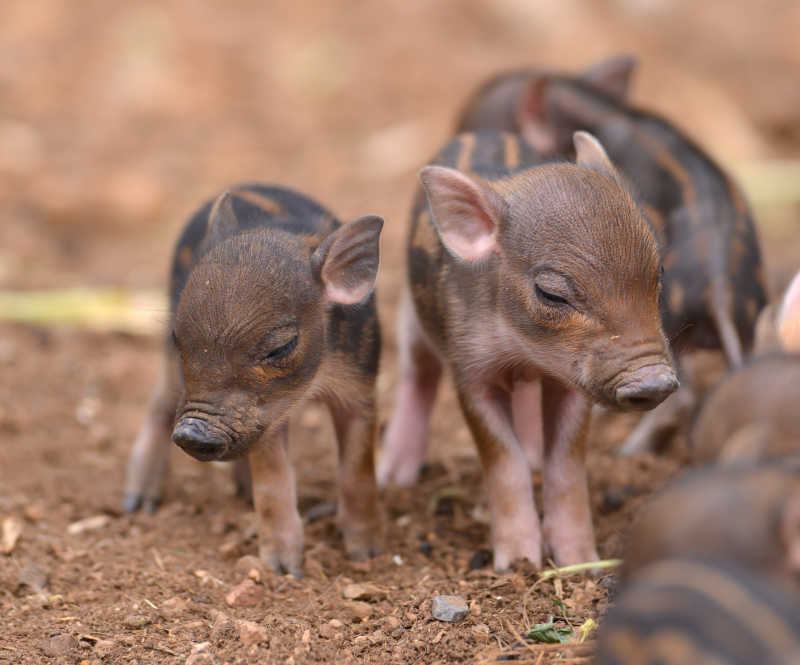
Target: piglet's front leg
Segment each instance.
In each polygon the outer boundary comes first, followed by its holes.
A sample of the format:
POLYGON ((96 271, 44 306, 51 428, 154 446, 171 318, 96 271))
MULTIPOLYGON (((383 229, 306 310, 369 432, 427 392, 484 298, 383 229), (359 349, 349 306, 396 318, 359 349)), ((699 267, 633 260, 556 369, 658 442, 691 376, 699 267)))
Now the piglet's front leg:
POLYGON ((382 519, 374 470, 374 441, 376 430, 375 408, 371 405, 357 410, 340 405, 332 405, 331 410, 338 443, 339 479, 338 483, 339 491, 338 519, 343 535, 345 548, 350 558, 359 559, 377 555, 381 550, 383 538, 382 519))
POLYGON ((459 386, 458 394, 462 409, 477 446, 487 484, 489 504, 492 520, 492 533, 494 556, 494 566, 497 571, 506 571, 514 560, 524 558, 529 560, 539 568, 542 560, 542 546, 539 520, 535 507, 528 462, 515 436, 511 422, 511 410, 508 392, 491 386, 481 385, 468 387, 459 386))
POLYGON ((545 454, 543 469, 543 526, 544 536, 558 565, 566 565, 598 560, 589 501, 585 462, 587 437, 591 405, 587 397, 581 393, 550 380, 545 380, 542 391, 543 395, 542 411, 544 416, 545 454))
POLYGON ((259 555, 270 568, 283 573, 288 572, 297 577, 302 577, 303 528, 297 505, 294 473, 288 458, 288 425, 284 424, 273 437, 265 435, 254 447, 249 456, 252 478, 253 499, 259 524, 259 555))

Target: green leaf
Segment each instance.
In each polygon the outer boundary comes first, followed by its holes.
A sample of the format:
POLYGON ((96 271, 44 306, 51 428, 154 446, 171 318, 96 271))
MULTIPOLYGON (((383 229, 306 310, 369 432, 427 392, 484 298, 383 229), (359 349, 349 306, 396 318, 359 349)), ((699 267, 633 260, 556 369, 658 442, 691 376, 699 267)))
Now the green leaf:
POLYGON ((567 642, 573 631, 571 627, 556 628, 551 616, 547 623, 537 624, 526 633, 526 637, 537 642, 548 643, 562 643, 567 642))

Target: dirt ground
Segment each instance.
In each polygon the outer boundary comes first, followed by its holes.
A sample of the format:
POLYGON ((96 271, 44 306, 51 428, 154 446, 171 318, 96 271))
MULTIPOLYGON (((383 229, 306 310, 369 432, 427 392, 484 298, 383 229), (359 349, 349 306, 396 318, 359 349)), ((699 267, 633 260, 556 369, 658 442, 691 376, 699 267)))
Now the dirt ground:
MULTIPOLYGON (((0 23, 0 289, 119 285, 136 289, 162 287, 174 239, 191 209, 230 183, 257 180, 285 184, 310 193, 345 219, 373 212, 385 217, 378 295, 386 341, 379 387, 382 420, 387 419, 395 376, 394 317, 403 279, 402 246, 416 171, 448 136, 456 111, 474 85, 499 68, 535 63, 573 70, 609 54, 628 50, 641 58, 633 99, 673 118, 724 163, 740 166, 800 153, 800 4, 786 0, 752 3, 676 0, 534 3, 517 0, 341 2, 138 2, 5 0, 0 23)), ((254 513, 235 493, 228 469, 197 463, 176 449, 165 504, 155 516, 120 511, 124 465, 159 369, 160 338, 0 323, 0 519, 18 519, 23 531, 9 555, 0 555, 0 663, 294 663, 329 662, 486 663, 533 625, 554 616, 576 627, 603 614, 614 575, 540 582, 532 569, 499 576, 491 572, 485 498, 477 461, 449 386, 437 405, 429 464, 417 488, 384 492, 388 537, 385 553, 364 564, 348 562, 326 505, 335 497, 333 432, 321 407, 310 405, 291 426, 301 512, 306 518, 306 577, 299 580, 252 569, 254 513), (466 597, 470 614, 456 624, 431 619, 431 599, 439 593, 466 597), (230 606, 225 597, 250 575, 254 579, 253 606, 230 606), (363 584, 366 599, 352 600, 352 583, 363 584)), ((617 459, 612 453, 636 417, 600 416, 591 431, 590 484, 601 556, 621 556, 623 531, 644 497, 678 471, 685 458, 680 438, 666 455, 617 459)), ((773 288, 783 285, 798 262, 797 208, 764 204, 756 208, 773 288)), ((530 646, 523 656, 540 665, 589 663, 593 634, 582 644, 530 646)))

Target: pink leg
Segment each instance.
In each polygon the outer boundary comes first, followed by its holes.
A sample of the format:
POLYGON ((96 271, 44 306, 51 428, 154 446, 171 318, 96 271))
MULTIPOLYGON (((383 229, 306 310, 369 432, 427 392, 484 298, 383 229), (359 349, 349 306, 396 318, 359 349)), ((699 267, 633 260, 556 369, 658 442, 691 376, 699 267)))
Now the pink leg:
POLYGON ((523 451, 532 470, 540 470, 542 466, 544 444, 542 426, 542 401, 541 380, 519 381, 514 383, 512 388, 511 405, 514 429, 523 451))
POLYGON ((533 492, 528 464, 513 431, 510 414, 510 398, 507 393, 482 386, 459 387, 459 397, 464 414, 477 445, 486 480, 491 518, 494 555, 494 566, 497 571, 506 571, 514 560, 523 558, 529 560, 537 566, 541 566, 541 535, 538 515, 535 508, 533 492))
POLYGON ((544 412, 545 456, 543 470, 543 532, 557 566, 598 560, 589 500, 585 463, 586 443, 591 405, 585 395, 548 380, 543 384, 544 412))
POLYGON ((294 474, 288 457, 288 425, 283 425, 274 437, 264 436, 250 452, 249 459, 252 476, 253 499, 259 524, 259 555, 273 570, 290 573, 297 577, 302 576, 303 529, 297 506, 294 474))
POLYGON ((417 480, 427 447, 431 411, 434 403, 442 371, 441 362, 424 337, 407 290, 401 308, 398 325, 399 367, 399 382, 393 412, 383 440, 383 444, 377 467, 378 484, 383 486, 389 483, 405 486, 411 485, 417 480))

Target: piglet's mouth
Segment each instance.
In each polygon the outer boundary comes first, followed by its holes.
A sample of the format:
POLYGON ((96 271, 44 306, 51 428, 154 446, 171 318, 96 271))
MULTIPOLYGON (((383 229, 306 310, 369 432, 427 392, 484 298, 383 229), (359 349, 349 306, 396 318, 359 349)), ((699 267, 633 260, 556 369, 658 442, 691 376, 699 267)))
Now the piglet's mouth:
POLYGON ((188 454, 201 461, 225 460, 229 455, 232 442, 230 437, 203 419, 192 417, 182 417, 175 425, 172 435, 172 440, 188 454))

